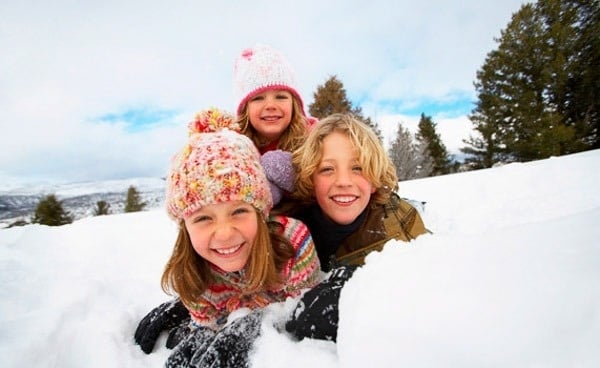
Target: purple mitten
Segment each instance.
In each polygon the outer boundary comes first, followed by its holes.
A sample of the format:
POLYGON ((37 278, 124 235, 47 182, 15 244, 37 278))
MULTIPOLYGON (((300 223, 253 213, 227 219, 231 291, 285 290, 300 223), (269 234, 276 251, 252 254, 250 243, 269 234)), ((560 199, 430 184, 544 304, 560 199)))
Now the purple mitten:
POLYGON ((273 206, 275 206, 280 202, 283 195, 283 190, 276 186, 276 185, 269 181, 269 185, 273 204, 273 206))
POLYGON ((261 158, 261 163, 265 171, 265 173, 271 185, 272 196, 274 205, 280 201, 283 194, 282 191, 290 192, 293 190, 295 177, 295 172, 292 163, 292 156, 290 152, 279 150, 272 150, 263 154, 261 158))

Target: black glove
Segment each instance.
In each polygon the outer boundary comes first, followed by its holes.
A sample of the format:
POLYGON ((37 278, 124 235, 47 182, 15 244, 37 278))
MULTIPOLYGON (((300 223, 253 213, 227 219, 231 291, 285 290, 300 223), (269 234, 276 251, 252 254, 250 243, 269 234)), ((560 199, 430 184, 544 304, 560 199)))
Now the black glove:
POLYGON ((191 324, 191 317, 187 316, 189 317, 183 320, 182 320, 180 324, 170 330, 165 346, 169 349, 172 349, 191 333, 190 322, 191 324))
POLYGON ((167 347, 172 348, 175 342, 179 342, 186 333, 189 333, 188 324, 190 320, 189 312, 178 297, 168 302, 166 302, 155 308, 140 321, 134 335, 135 341, 147 355, 151 353, 157 339, 163 331, 171 330, 167 342, 167 347))
POLYGON ((179 367, 202 368, 206 367, 219 368, 243 368, 249 366, 249 353, 256 338, 260 335, 262 316, 262 310, 257 310, 234 321, 229 325, 217 332, 201 327, 188 336, 176 347, 166 363, 166 367, 179 367))
POLYGON ((195 367, 192 363, 192 358, 199 352, 204 352, 215 338, 216 332, 207 327, 198 327, 184 338, 175 348, 165 363, 165 368, 178 367, 195 367))
POLYGON ((339 317, 339 299, 343 285, 350 279, 352 275, 359 266, 353 265, 339 267, 331 271, 330 276, 324 281, 305 293, 301 298, 292 315, 291 320, 286 323, 285 329, 299 339, 308 338, 336 341, 339 317))

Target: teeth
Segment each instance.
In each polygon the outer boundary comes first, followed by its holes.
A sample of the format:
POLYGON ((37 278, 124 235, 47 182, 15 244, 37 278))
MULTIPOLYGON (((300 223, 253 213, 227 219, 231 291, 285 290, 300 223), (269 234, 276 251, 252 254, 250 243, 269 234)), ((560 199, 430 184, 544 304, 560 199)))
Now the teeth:
POLYGON ((335 196, 337 197, 333 197, 333 201, 334 200, 338 202, 347 203, 354 201, 356 197, 354 196, 335 196))
POLYGON ((226 255, 231 254, 237 251, 241 246, 242 245, 238 245, 238 246, 232 248, 220 249, 215 249, 216 252, 220 254, 226 255))

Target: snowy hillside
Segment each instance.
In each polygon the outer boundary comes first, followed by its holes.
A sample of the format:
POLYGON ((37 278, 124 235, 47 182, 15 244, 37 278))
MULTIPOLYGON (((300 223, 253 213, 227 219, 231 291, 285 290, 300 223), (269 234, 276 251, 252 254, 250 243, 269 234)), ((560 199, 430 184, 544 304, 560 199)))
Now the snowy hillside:
POLYGON ((165 180, 158 178, 135 178, 133 179, 61 184, 10 185, 10 183, 3 183, 0 187, 0 228, 5 227, 18 220, 29 221, 40 199, 49 194, 55 194, 62 203, 65 210, 71 214, 73 218, 77 220, 86 217, 92 216, 97 202, 101 200, 106 201, 110 206, 110 213, 116 214, 123 212, 128 188, 132 185, 137 189, 143 202, 147 202, 146 209, 156 208, 163 205, 165 180))
MULTIPOLYGON (((600 225, 600 150, 558 158, 400 183, 401 196, 426 201, 423 218, 434 234, 422 236, 410 244, 390 241, 382 252, 370 255, 365 266, 356 272, 341 295, 338 343, 305 340, 299 343, 273 328, 273 323, 283 319, 295 304, 293 300, 270 306, 252 359, 255 367, 412 367, 600 367, 600 225)), ((169 298, 160 290, 159 278, 174 241, 176 227, 159 208, 150 211, 86 218, 61 227, 33 225, 0 230, 0 367, 161 367, 169 353, 162 337, 152 354, 146 356, 131 339, 138 321, 153 307, 169 298)))

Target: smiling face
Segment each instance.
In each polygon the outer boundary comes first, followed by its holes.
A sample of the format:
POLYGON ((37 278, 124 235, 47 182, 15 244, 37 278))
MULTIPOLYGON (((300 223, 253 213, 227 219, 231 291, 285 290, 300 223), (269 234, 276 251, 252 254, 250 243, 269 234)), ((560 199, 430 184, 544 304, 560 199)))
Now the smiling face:
POLYGON ((316 200, 325 215, 336 223, 345 225, 353 222, 364 210, 368 205, 371 195, 376 190, 368 179, 363 175, 363 169, 358 160, 358 154, 350 139, 345 134, 334 132, 323 139, 321 160, 312 177, 316 200))
POLYGON ((227 272, 239 271, 244 268, 249 258, 258 230, 258 214, 252 205, 241 201, 229 201, 205 206, 184 219, 185 225, 194 249, 202 258, 227 272))
POLYGON ((292 118, 293 106, 293 98, 291 93, 285 90, 268 90, 252 97, 247 104, 248 117, 251 124, 257 132, 260 138, 266 143, 274 141, 280 138, 283 133, 289 126, 292 118))

